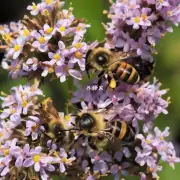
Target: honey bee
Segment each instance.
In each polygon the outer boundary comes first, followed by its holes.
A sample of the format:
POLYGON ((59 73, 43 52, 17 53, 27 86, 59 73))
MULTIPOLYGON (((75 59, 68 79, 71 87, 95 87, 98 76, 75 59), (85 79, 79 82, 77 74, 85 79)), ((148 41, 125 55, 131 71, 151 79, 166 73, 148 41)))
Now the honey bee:
POLYGON ((129 143, 135 140, 135 133, 133 128, 128 124, 124 121, 118 121, 110 122, 110 123, 105 120, 103 114, 102 114, 98 112, 85 112, 78 114, 75 120, 75 126, 79 128, 80 132, 84 135, 89 137, 88 140, 90 146, 94 149, 103 150, 103 148, 112 143, 112 140, 118 140, 122 141, 126 143, 129 143))
POLYGON ((66 137, 66 133, 67 126, 64 119, 60 117, 60 116, 53 104, 52 99, 50 98, 48 98, 44 100, 41 105, 40 116, 41 123, 45 128, 45 133, 49 138, 58 140, 62 139, 66 137))
POLYGON ((154 68, 154 62, 149 62, 144 60, 139 56, 130 52, 128 53, 123 52, 117 49, 109 49, 101 47, 98 46, 87 53, 86 60, 86 70, 89 75, 89 69, 92 69, 100 74, 98 76, 100 80, 101 78, 104 74, 107 74, 109 79, 109 86, 112 88, 116 88, 117 84, 119 80, 124 82, 128 84, 135 84, 143 80, 148 80, 152 73, 154 68))

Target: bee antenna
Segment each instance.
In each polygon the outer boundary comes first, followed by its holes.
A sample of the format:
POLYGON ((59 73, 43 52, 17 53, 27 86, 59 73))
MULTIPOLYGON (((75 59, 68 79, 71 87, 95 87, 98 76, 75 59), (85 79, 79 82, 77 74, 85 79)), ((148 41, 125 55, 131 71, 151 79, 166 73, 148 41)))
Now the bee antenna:
POLYGON ((75 128, 73 129, 62 129, 59 131, 71 131, 76 130, 74 131, 79 131, 79 129, 75 128))
POLYGON ((72 122, 70 123, 74 126, 77 126, 72 122))
POLYGON ((88 76, 89 80, 90 78, 89 69, 89 65, 86 65, 86 72, 88 76))
POLYGON ((79 117, 79 115, 73 114, 69 115, 75 117, 79 117))

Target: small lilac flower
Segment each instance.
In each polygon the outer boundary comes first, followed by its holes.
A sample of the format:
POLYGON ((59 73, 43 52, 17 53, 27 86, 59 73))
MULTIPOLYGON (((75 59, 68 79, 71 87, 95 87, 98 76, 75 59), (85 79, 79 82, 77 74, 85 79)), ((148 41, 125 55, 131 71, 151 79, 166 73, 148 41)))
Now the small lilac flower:
POLYGON ((18 149, 20 150, 16 151, 16 156, 15 154, 16 159, 15 166, 18 167, 22 167, 23 165, 23 161, 26 159, 28 154, 29 154, 30 148, 29 144, 25 144, 23 148, 24 149, 18 149))
POLYGON ((33 2, 31 6, 30 4, 27 8, 27 10, 30 10, 31 15, 35 16, 39 13, 40 9, 40 4, 37 4, 37 5, 34 3, 33 2))
POLYGON ((49 61, 45 61, 41 64, 43 71, 41 74, 41 76, 45 77, 49 74, 54 73, 54 66, 56 62, 56 60, 51 60, 49 61))
POLYGON ((149 8, 142 8, 141 17, 141 25, 144 26, 151 26, 151 22, 148 16, 149 12, 150 14, 151 9, 149 8))
POLYGON ((86 54, 84 53, 86 53, 88 49, 88 45, 84 42, 78 42, 80 41, 79 36, 76 40, 75 38, 72 44, 73 44, 73 46, 69 51, 70 61, 69 59, 69 64, 73 64, 78 63, 79 66, 82 71, 86 70, 85 69, 85 58, 86 54))
POLYGON ((64 173, 66 169, 65 166, 66 165, 71 165, 72 164, 72 160, 73 161, 77 158, 73 157, 67 158, 67 154, 63 148, 60 148, 59 156, 61 159, 60 160, 60 164, 59 168, 60 172, 64 173))
POLYGON ((68 54, 68 50, 65 48, 65 44, 61 41, 59 41, 58 44, 59 49, 56 51, 56 53, 49 52, 48 55, 49 58, 54 61, 55 60, 57 65, 60 66, 64 64, 65 58, 67 55, 68 54))
POLYGON ((126 21, 128 25, 133 25, 133 29, 139 29, 140 25, 143 23, 141 18, 140 11, 137 9, 133 11, 133 15, 130 20, 128 20, 126 21))
POLYGON ((47 24, 46 23, 43 27, 43 30, 40 30, 40 33, 45 37, 48 39, 52 39, 50 38, 55 34, 56 30, 52 27, 51 27, 47 24))
POLYGON ((72 31, 74 32, 76 36, 81 37, 83 37, 87 30, 87 28, 88 28, 91 26, 83 23, 79 23, 76 27, 74 27, 72 31))
POLYGON ((112 165, 110 170, 111 174, 115 175, 114 176, 114 180, 119 180, 120 178, 119 170, 120 170, 119 166, 117 164, 113 164, 115 165, 112 165))
POLYGON ((65 65, 57 66, 55 69, 56 76, 60 78, 60 82, 62 82, 66 81, 66 78, 68 74, 69 68, 68 66, 64 64, 65 65))
POLYGON ((164 7, 170 6, 169 5, 169 4, 168 0, 156 0, 156 8, 159 10, 163 8, 164 7))
POLYGON ((18 37, 17 39, 12 41, 12 48, 9 49, 8 54, 8 55, 13 57, 13 59, 17 59, 21 53, 24 45, 24 41, 22 37, 18 37))
POLYGON ((50 6, 54 5, 56 2, 56 0, 42 0, 42 2, 43 2, 50 6))
POLYGON ((92 164, 94 164, 93 167, 93 171, 96 172, 101 172, 102 174, 106 174, 108 170, 108 167, 105 161, 101 160, 97 160, 99 161, 96 161, 92 164))
MULTIPOLYGON (((1 129, 0 127, 0 142, 4 142, 3 141, 8 139, 12 134, 12 130, 10 128, 6 128, 2 127, 1 129)), ((2 122, 1 123, 2 125, 2 122)))
POLYGON ((38 135, 40 132, 39 126, 40 122, 39 118, 38 118, 34 116, 30 116, 30 118, 29 116, 30 120, 27 120, 26 125, 26 129, 24 133, 25 133, 25 136, 29 136, 31 135, 33 141, 37 139, 38 137, 38 135))
POLYGON ((27 27, 25 27, 21 30, 20 31, 20 35, 23 36, 26 41, 30 39, 31 38, 31 34, 30 29, 29 31, 27 27))
POLYGON ((25 62, 27 63, 23 63, 23 67, 22 67, 24 71, 28 71, 26 72, 32 71, 36 71, 38 68, 39 64, 37 63, 39 63, 37 58, 33 57, 34 58, 30 58, 25 62))
POLYGON ((63 19, 67 19, 69 22, 73 22, 73 21, 75 18, 73 14, 72 15, 72 10, 67 10, 63 9, 62 11, 62 15, 63 19))
POLYGON ((62 36, 65 36, 71 32, 70 27, 68 26, 70 26, 72 21, 71 21, 68 19, 61 19, 57 22, 56 26, 56 30, 61 33, 62 36))
POLYGON ((47 156, 47 157, 45 156, 41 153, 42 149, 43 148, 39 146, 34 149, 31 149, 28 155, 26 155, 30 157, 27 157, 23 163, 23 166, 26 167, 30 167, 34 165, 34 170, 37 172, 39 172, 41 169, 42 168, 49 162, 52 160, 51 158, 47 156))
POLYGON ((33 42, 32 45, 34 48, 39 48, 37 49, 41 52, 46 52, 48 49, 47 42, 48 44, 48 37, 46 36, 44 36, 37 32, 34 32, 33 35, 33 37, 37 40, 33 42))

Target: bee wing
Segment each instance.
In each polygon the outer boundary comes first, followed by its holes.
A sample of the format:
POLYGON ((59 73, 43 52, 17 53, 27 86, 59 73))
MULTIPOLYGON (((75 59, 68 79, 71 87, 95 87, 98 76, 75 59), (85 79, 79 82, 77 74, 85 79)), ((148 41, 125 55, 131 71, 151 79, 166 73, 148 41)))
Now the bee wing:
POLYGON ((59 116, 59 114, 55 107, 54 106, 51 98, 49 98, 45 99, 42 103, 42 110, 40 114, 41 114, 41 116, 46 123, 48 121, 49 122, 53 120, 55 120, 61 122, 61 120, 59 116))
MULTIPOLYGON (((132 53, 128 53, 120 51, 116 51, 110 50, 112 51, 110 61, 107 66, 108 67, 115 63, 117 63, 121 61, 126 61, 126 59, 127 59, 131 56, 135 56, 130 54, 132 53)), ((107 69, 108 71, 108 68, 107 69)))

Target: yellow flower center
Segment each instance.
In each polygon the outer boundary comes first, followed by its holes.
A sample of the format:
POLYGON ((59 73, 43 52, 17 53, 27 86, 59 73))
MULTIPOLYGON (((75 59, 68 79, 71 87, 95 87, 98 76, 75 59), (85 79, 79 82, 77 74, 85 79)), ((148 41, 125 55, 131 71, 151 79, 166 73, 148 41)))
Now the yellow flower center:
POLYGON ((26 107, 28 103, 27 101, 23 101, 22 104, 23 107, 26 107))
POLYGON ((40 160, 40 156, 39 155, 35 155, 33 158, 34 163, 35 162, 39 162, 40 160))
POLYGON ((37 5, 34 3, 32 3, 32 9, 35 10, 37 9, 37 5))
POLYGON ((24 31, 24 36, 27 37, 31 34, 30 33, 28 29, 24 29, 23 33, 24 31))
POLYGON ((3 38, 7 44, 10 44, 12 40, 12 38, 10 34, 6 33, 3 35, 3 38))
POLYGON ((11 115, 12 114, 16 113, 16 109, 12 109, 11 111, 11 115))
POLYGON ((52 0, 46 0, 44 1, 48 4, 51 4, 52 2, 52 0))
POLYGON ((37 123, 34 127, 33 125, 32 128, 31 128, 34 133, 38 128, 39 126, 37 123))
POLYGON ((165 32, 160 34, 162 35, 161 36, 163 37, 167 34, 165 32))
POLYGON ((39 42, 42 44, 46 43, 45 42, 45 40, 43 36, 42 36, 39 38, 39 42))
POLYGON ((49 74, 50 73, 53 73, 54 71, 54 69, 52 67, 48 69, 49 74))
POLYGON ((140 23, 140 18, 139 17, 135 17, 134 20, 135 23, 140 23))
POLYGON ((162 140, 163 142, 164 138, 163 136, 162 136, 160 136, 160 140, 162 140))
POLYGON ((78 49, 82 47, 83 46, 82 43, 76 43, 74 46, 78 49))
POLYGON ((147 15, 146 14, 142 14, 141 17, 143 21, 146 21, 147 19, 147 15))
POLYGON ((66 28, 63 26, 62 26, 59 28, 60 32, 64 32, 66 28))
POLYGON ((81 59, 83 56, 84 55, 80 52, 78 50, 75 54, 75 57, 79 59, 81 59))
POLYGON ((19 64, 14 68, 12 67, 13 70, 18 71, 21 69, 21 65, 19 64))
POLYGON ((162 4, 163 4, 164 0, 159 0, 159 3, 162 4))
POLYGON ((45 33, 48 34, 52 33, 53 29, 54 28, 49 27, 46 31, 45 33))
POLYGON ((20 46, 18 45, 14 45, 14 51, 19 51, 20 50, 20 46))
POLYGON ((151 143, 151 140, 150 139, 146 139, 146 143, 149 144, 151 143))
POLYGON ((54 54, 53 59, 58 60, 60 59, 60 55, 58 54, 54 54))
POLYGON ((167 12, 168 16, 172 16, 172 11, 169 11, 167 12))
POLYGON ((4 133, 2 132, 0 132, 0 138, 4 136, 4 133))
POLYGON ((7 155, 5 156, 9 155, 9 151, 10 153, 9 149, 5 149, 7 150, 4 150, 4 155, 7 155))
POLYGON ((49 10, 48 9, 44 9, 42 13, 42 15, 47 16, 49 16, 49 10))
POLYGON ((70 115, 66 115, 65 118, 66 121, 70 121, 71 117, 70 115))
POLYGON ((76 31, 81 31, 83 29, 80 27, 76 27, 76 31))
POLYGON ((60 160, 65 163, 69 162, 70 161, 66 158, 64 157, 60 160))

